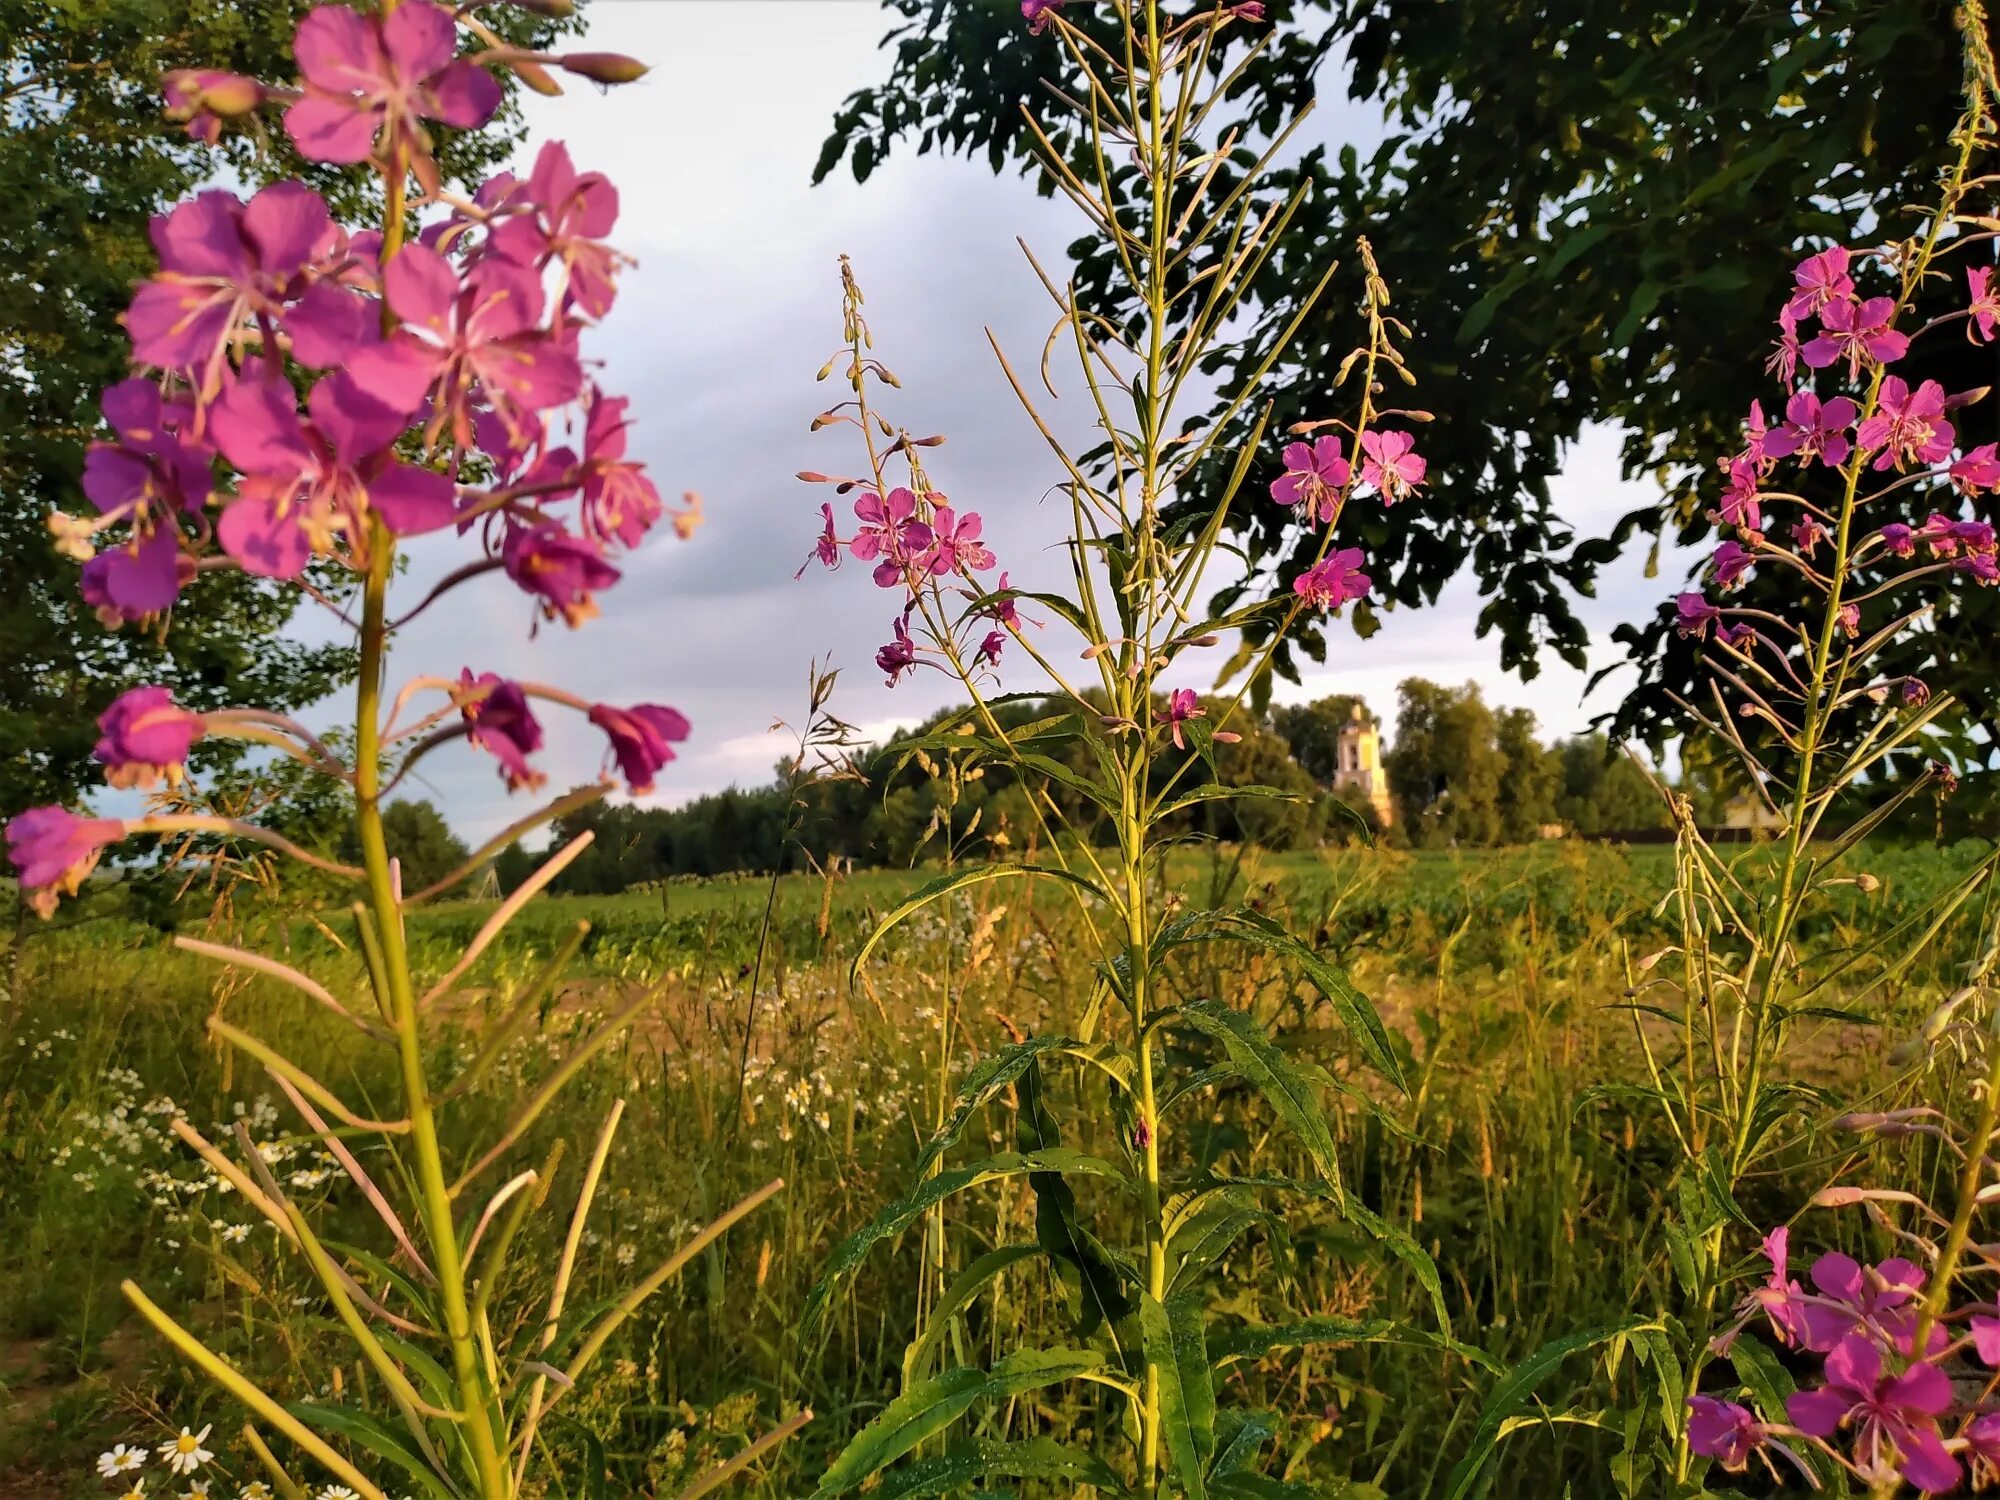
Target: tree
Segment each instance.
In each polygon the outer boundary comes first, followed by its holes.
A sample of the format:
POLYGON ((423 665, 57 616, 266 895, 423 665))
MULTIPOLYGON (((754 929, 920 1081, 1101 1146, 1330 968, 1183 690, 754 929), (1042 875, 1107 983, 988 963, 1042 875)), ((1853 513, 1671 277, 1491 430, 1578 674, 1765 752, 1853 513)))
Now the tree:
MULTIPOLYGON (((103 630, 77 595, 77 566, 53 553, 45 523, 52 509, 84 509, 79 483, 86 444, 99 426, 97 395, 125 374, 127 342, 118 323, 135 281, 152 269, 148 220, 214 172, 214 155, 162 117, 161 76, 174 68, 218 68, 281 80, 292 75, 287 43, 309 0, 99 0, 89 5, 14 5, 0 15, 0 101, 6 129, 0 136, 0 550, 10 570, 0 612, 0 818, 35 803, 74 800, 92 785, 94 718, 116 693, 141 681, 171 676, 180 702, 200 710, 243 701, 280 709, 321 698, 353 670, 347 650, 283 639, 293 604, 277 588, 236 572, 203 576, 197 605, 157 632, 103 630)), ((283 175, 302 175, 344 212, 375 191, 365 171, 305 167, 282 132, 244 131, 224 137, 229 174, 253 186, 283 175)), ((511 112, 513 127, 440 139, 440 157, 448 179, 475 183, 510 156, 520 117, 511 112)), ((482 13, 487 22, 528 45, 543 45, 558 27, 504 6, 482 13)))
POLYGON ((1496 716, 1496 745, 1502 764, 1498 800, 1502 840, 1513 844, 1539 839, 1541 826, 1557 820, 1557 799, 1561 784, 1561 767, 1555 756, 1537 737, 1537 719, 1529 709, 1501 709, 1496 716))
MULTIPOLYGON (((1554 8, 1537 0, 1268 0, 1272 38, 1204 129, 1210 141, 1240 133, 1212 191, 1228 193, 1273 128, 1316 91, 1322 62, 1343 55, 1349 96, 1384 110, 1391 132, 1374 152, 1309 150, 1291 176, 1309 195, 1259 276, 1241 340, 1217 379, 1225 389, 1261 364, 1289 319, 1304 313, 1302 332, 1270 374, 1270 431, 1327 415, 1363 273, 1352 240, 1368 235, 1407 323, 1415 400, 1440 415, 1423 434, 1433 490, 1452 499, 1355 512, 1342 539, 1367 547, 1378 599, 1418 608, 1469 565, 1488 598, 1478 629, 1499 635, 1503 664, 1532 676, 1543 649, 1580 666, 1587 638, 1572 605, 1619 552, 1670 531, 1691 542, 1709 533, 1716 457, 1736 450, 1749 401, 1783 396, 1759 369, 1791 265, 1807 250, 1869 237, 1930 191, 1960 105, 1961 64, 1951 0, 1758 0, 1693 7, 1681 0, 1605 0, 1554 8), (1578 540, 1554 511, 1549 485, 1586 423, 1617 425, 1627 474, 1659 476, 1664 495, 1605 536, 1578 540), (1336 262, 1327 294, 1308 312, 1301 299, 1336 262)), ((846 159, 859 179, 900 145, 983 156, 996 171, 1030 162, 1022 106, 1068 59, 992 0, 884 0, 900 18, 885 82, 853 93, 836 118, 817 170, 822 178, 846 159)), ((2000 621, 2000 592, 1954 589, 1934 624, 1879 664, 1885 676, 1913 670, 1961 697, 1986 734, 1956 746, 1963 760, 2000 757, 2000 682, 1986 664, 2000 621)), ((1645 671, 1612 727, 1659 741, 1672 732, 1698 665, 1665 616, 1617 634, 1645 671)), ((1901 373, 1961 391, 1994 384, 1996 354, 1950 336, 1922 341, 1901 373)), ((1288 589, 1312 549, 1285 551, 1283 511, 1246 502, 1233 524, 1273 588, 1288 589)), ((1122 323, 1104 253, 1091 251, 1075 268, 1082 298, 1122 323)), ((1970 443, 2000 436, 1991 400, 1964 413, 1970 443)), ((1777 568, 1752 583, 1752 602, 1777 602, 1787 584, 1777 568)), ((1196 484, 1184 508, 1207 514, 1226 474, 1196 484)), ((1238 440, 1264 415, 1261 400, 1230 421, 1238 440)), ((1074 131, 1053 138, 1089 181, 1074 131)), ((1089 30, 1107 19, 1076 5, 1064 14, 1089 30)), ((1375 615, 1363 606, 1349 616, 1366 635, 1375 615)))
POLYGON ((1284 739, 1300 767, 1322 785, 1331 784, 1338 767, 1339 738, 1359 710, 1363 719, 1373 722, 1364 700, 1354 695, 1340 694, 1323 697, 1306 704, 1277 705, 1269 712, 1273 730, 1284 739))
POLYGON ((399 861, 403 890, 413 893, 427 888, 465 863, 470 851, 451 829, 436 807, 427 800, 414 802, 401 800, 390 803, 383 811, 384 832, 391 855, 399 861))
POLYGON ((1451 689, 1416 677, 1399 684, 1399 709, 1393 746, 1385 761, 1389 784, 1413 843, 1428 846, 1495 843, 1501 836, 1500 783, 1506 765, 1496 741, 1496 719, 1475 682, 1451 689))
POLYGON ((1670 821, 1665 802, 1645 774, 1600 733, 1567 739, 1557 748, 1562 774, 1562 789, 1558 805, 1563 820, 1580 835, 1599 835, 1635 832, 1667 827, 1670 821))

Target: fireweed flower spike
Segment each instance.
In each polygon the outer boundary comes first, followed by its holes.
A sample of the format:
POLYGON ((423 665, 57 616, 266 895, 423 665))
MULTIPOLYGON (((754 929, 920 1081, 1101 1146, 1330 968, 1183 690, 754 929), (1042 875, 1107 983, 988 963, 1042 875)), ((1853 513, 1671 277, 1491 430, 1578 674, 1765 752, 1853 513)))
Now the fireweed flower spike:
POLYGON ((1302 574, 1294 583, 1294 590, 1300 600, 1316 610, 1327 610, 1366 596, 1372 582, 1360 569, 1367 559, 1359 547, 1335 551, 1302 574))
MULTIPOLYGON (((265 1041, 216 1016, 210 1033, 295 1085, 304 1135, 395 1138, 398 1169, 365 1194, 380 1222, 366 1251, 279 1227, 319 1251, 305 1258, 372 1373, 353 1410, 424 1467, 416 1491, 506 1500, 547 1487, 538 1424, 588 1376, 599 1345, 572 1313, 558 1333, 545 1285, 507 1252, 515 1226, 542 1201, 514 1144, 585 1053, 572 1056, 482 1144, 486 1104, 441 1126, 488 1063, 438 1045, 438 1009, 478 951, 592 836, 579 834, 495 912, 463 961, 421 994, 403 936, 409 909, 470 879, 492 848, 417 891, 403 889, 383 808, 392 789, 424 756, 450 749, 492 755, 511 791, 539 787, 540 700, 595 721, 635 792, 649 789, 690 726, 655 702, 622 709, 489 673, 388 681, 400 539, 427 532, 472 554, 409 611, 503 571, 551 616, 580 624, 619 574, 612 557, 646 538, 664 507, 627 445, 629 404, 583 386, 577 336, 610 308, 622 259, 604 243, 618 202, 609 183, 548 148, 524 183, 505 177, 446 202, 427 126, 479 127, 502 97, 490 68, 526 70, 551 85, 544 61, 610 81, 644 70, 609 53, 550 60, 505 49, 478 16, 421 0, 387 0, 379 7, 321 5, 296 31, 299 88, 218 74, 178 74, 165 84, 170 113, 206 141, 233 118, 283 100, 288 129, 309 159, 367 165, 379 177, 380 229, 343 226, 304 183, 196 195, 155 222, 159 269, 139 286, 126 319, 136 370, 104 394, 107 435, 86 457, 83 490, 96 515, 51 517, 57 546, 81 564, 80 593, 108 624, 166 628, 168 611, 199 608, 203 578, 233 569, 287 582, 311 566, 352 586, 297 585, 354 629, 357 688, 342 752, 285 716, 252 706, 190 712, 163 685, 133 689, 102 713, 97 754, 114 786, 167 785, 144 816, 129 821, 40 806, 8 821, 6 847, 29 905, 45 916, 83 888, 108 847, 125 836, 190 834, 271 847, 355 888, 351 913, 373 999, 366 1019, 328 986, 274 958, 217 948, 302 990, 361 1032, 395 1081, 364 1114, 265 1041), (303 850, 258 823, 193 813, 175 785, 197 740, 246 739, 285 754, 351 802, 359 867, 303 850), (375 1252, 400 1259, 420 1282, 385 1287, 362 1263, 375 1252), (476 1239, 512 1195, 503 1230, 476 1239)), ((127 1299, 177 1351, 275 1433, 268 1477, 243 1493, 382 1495, 368 1475, 131 1282, 127 1299)), ((157 1457, 185 1477, 211 1463, 207 1429, 181 1432, 157 1457)), ((517 838, 606 792, 587 785, 509 825, 517 838)), ((582 1046, 602 1046, 652 998, 644 991, 582 1046)), ((590 1202, 585 1191, 559 1274, 566 1286, 590 1202)), ((710 1237, 779 1190, 773 1182, 730 1208, 710 1237)), ((667 1278, 662 1272, 614 1302, 621 1319, 667 1278)), ((137 1463, 115 1449, 103 1467, 121 1477, 137 1463)), ((615 1107, 597 1147, 608 1153, 620 1115, 615 1107)))

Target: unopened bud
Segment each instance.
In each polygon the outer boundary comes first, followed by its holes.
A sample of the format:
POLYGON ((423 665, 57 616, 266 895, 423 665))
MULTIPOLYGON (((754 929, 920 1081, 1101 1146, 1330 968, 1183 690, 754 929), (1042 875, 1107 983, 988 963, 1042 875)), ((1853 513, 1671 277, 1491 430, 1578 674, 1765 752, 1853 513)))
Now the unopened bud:
POLYGON ((575 13, 575 6, 572 0, 509 0, 515 7, 552 19, 567 19, 575 13))
POLYGON ((810 483, 827 483, 830 477, 814 471, 798 471, 796 476, 799 480, 810 483))
POLYGON ((253 78, 218 70, 173 70, 163 76, 163 90, 169 102, 167 113, 171 119, 186 120, 201 112, 224 117, 235 117, 249 113, 258 107, 266 96, 264 86, 253 78))
POLYGON ((531 90, 546 97, 559 97, 562 93, 561 87, 545 67, 538 62, 523 59, 510 61, 507 65, 518 79, 531 90))
POLYGON ((88 519, 53 510, 47 518, 47 526, 54 540, 54 547, 58 554, 76 562, 89 562, 95 555, 95 548, 92 541, 93 525, 88 519))
POLYGON ((922 438, 909 440, 911 446, 924 447, 939 447, 945 445, 946 439, 945 435, 940 434, 922 438))
POLYGON ((1837 1186, 1823 1189, 1811 1199, 1812 1206, 1834 1208, 1850 1206, 1867 1200, 1868 1195, 1865 1189, 1849 1186, 1837 1186))
POLYGON ((1211 738, 1215 743, 1235 743, 1241 740, 1241 735, 1235 732, 1218 730, 1212 733, 1211 738))
POLYGON ((602 84, 613 85, 633 83, 650 71, 649 66, 630 56, 614 53, 578 53, 562 56, 559 64, 566 71, 602 84))
POLYGON ((1867 894, 1871 894, 1880 889, 1882 884, 1879 878, 1870 873, 1862 872, 1854 877, 1854 883, 1859 890, 1867 894))

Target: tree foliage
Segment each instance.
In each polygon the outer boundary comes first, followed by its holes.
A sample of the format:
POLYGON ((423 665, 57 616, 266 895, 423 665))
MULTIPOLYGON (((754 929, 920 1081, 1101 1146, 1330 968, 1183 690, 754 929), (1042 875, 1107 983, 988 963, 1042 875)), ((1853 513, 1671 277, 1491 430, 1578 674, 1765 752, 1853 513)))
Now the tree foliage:
MULTIPOLYGON (((91 4, 13 5, 1 9, 0 130, 0 548, 9 572, 0 614, 0 816, 34 803, 75 800, 86 784, 96 715, 123 687, 170 675, 182 704, 199 710, 248 701, 279 709, 320 698, 352 671, 349 651, 283 638, 294 603, 270 584, 234 572, 208 575, 197 590, 200 602, 159 632, 104 631, 77 595, 77 566, 53 553, 45 523, 52 509, 85 509, 79 486, 85 446, 98 429, 97 394, 125 375, 127 342, 119 324, 135 282, 153 268, 149 219, 210 177, 217 155, 163 118, 159 79, 172 68, 215 68, 274 78, 292 76, 288 43, 307 0, 95 0, 91 4)), ((365 172, 308 166, 296 157, 283 133, 230 133, 221 147, 230 177, 250 187, 281 176, 302 176, 347 214, 377 191, 365 172)), ((480 180, 510 155, 520 116, 510 103, 502 129, 439 140, 446 177, 461 183, 480 180)), ((547 40, 554 29, 525 12, 495 7, 487 19, 524 42, 547 40)))
MULTIPOLYGON (((1414 334, 1407 352, 1418 390, 1439 418, 1421 434, 1439 504, 1367 511, 1345 537, 1368 548, 1379 600, 1421 607, 1469 568, 1486 598, 1478 630, 1498 637, 1503 664, 1531 676, 1546 652, 1581 667, 1588 639, 1575 607, 1613 557, 1666 535, 1693 543, 1709 533, 1716 458, 1736 450, 1748 403, 1778 389, 1757 372, 1792 265, 1807 250, 1864 239, 1931 190, 1960 102, 1960 51, 1945 0, 1751 0, 1727 7, 1616 0, 1553 7, 1524 0, 1270 0, 1271 38, 1205 128, 1211 143, 1240 132, 1218 181, 1234 186, 1273 126, 1341 70, 1349 97, 1383 111, 1388 136, 1376 150, 1312 148, 1273 188, 1309 178, 1313 194, 1254 287, 1242 338, 1220 361, 1224 388, 1259 364, 1330 262, 1348 260, 1272 374, 1273 427, 1326 416, 1345 339, 1339 322, 1361 291, 1353 238, 1368 235, 1414 334), (1627 474, 1658 479, 1662 498, 1600 536, 1579 537, 1557 511, 1549 484, 1588 423, 1617 427, 1627 474)), ((1021 28, 1015 6, 986 0, 884 0, 895 17, 887 79, 849 97, 818 164, 823 177, 846 159, 860 178, 898 146, 979 155, 997 170, 1030 164, 1021 107, 1064 60, 1021 28)), ((1881 670, 1918 672, 1962 698, 1979 735, 1958 740, 1961 760, 2000 755, 2000 684, 1988 666, 2000 594, 1961 590, 1881 670)), ((1614 633, 1644 672, 1611 727, 1663 742, 1695 674, 1695 656, 1662 615, 1614 633)), ((1283 552, 1283 512, 1247 501, 1233 522, 1268 587, 1287 588, 1309 558, 1283 552)), ((1995 352, 1944 339, 1927 341, 1904 374, 1963 391, 1993 384, 1995 352)), ((1078 287, 1109 318, 1126 320, 1104 251, 1079 246, 1078 287)), ((1785 578, 1754 582, 1751 599, 1784 609, 1785 578)), ((1963 413, 1981 441, 1995 436, 1991 401, 1963 413)), ((1204 513, 1227 476, 1213 473, 1183 504, 1204 513)), ((1351 616, 1366 635, 1375 621, 1366 607, 1351 616)))

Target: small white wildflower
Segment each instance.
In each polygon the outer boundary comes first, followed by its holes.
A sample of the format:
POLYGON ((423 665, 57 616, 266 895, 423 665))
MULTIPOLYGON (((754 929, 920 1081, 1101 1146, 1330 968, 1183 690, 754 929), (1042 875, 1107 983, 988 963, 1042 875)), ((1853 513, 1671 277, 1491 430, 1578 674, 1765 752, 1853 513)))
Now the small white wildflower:
POLYGON ((119 1442, 109 1450, 99 1455, 96 1463, 97 1471, 103 1478, 109 1479, 142 1467, 146 1456, 143 1448, 119 1442))
POLYGON ((621 1266, 629 1266, 633 1264, 636 1258, 636 1248, 632 1243, 621 1243, 616 1252, 616 1261, 621 1266))
POLYGON ((197 1434, 184 1426, 177 1438, 157 1448, 157 1455, 176 1474, 189 1475, 214 1458, 214 1454, 202 1446, 210 1434, 213 1424, 207 1424, 197 1434))

